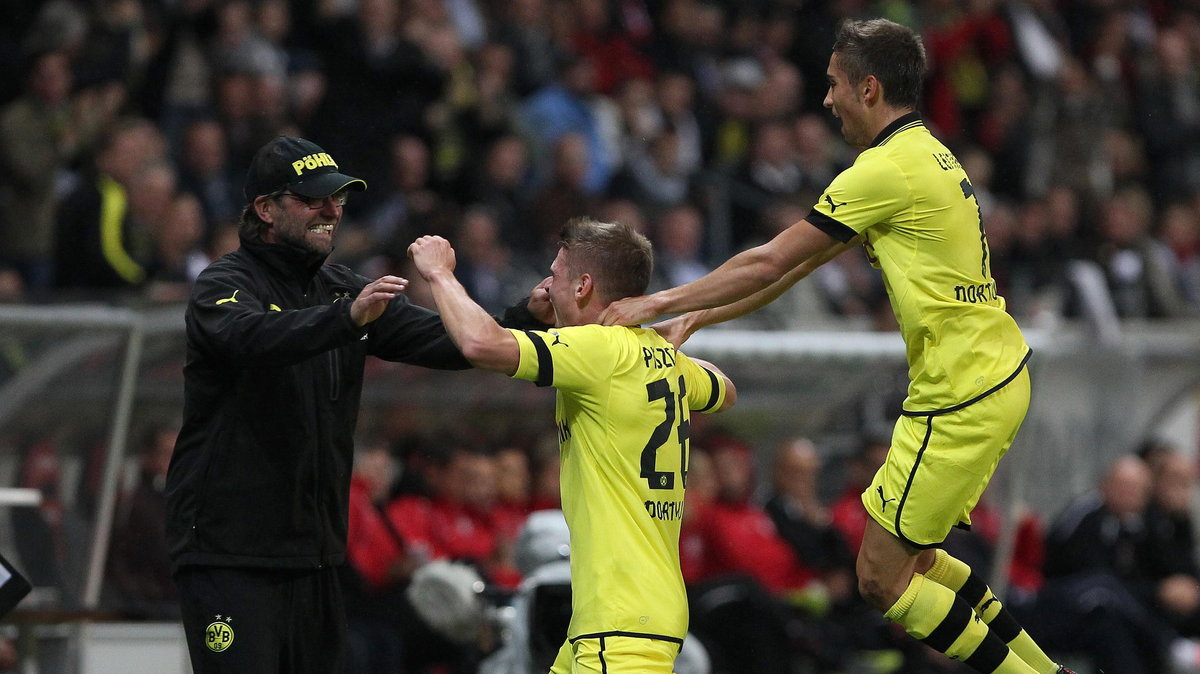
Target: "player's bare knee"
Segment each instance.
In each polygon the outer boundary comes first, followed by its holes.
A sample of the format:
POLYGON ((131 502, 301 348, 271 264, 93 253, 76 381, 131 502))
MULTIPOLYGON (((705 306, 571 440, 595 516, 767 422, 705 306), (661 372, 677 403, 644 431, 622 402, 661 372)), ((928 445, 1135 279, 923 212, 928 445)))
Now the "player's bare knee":
POLYGON ((884 611, 892 605, 887 602, 886 594, 882 585, 875 581, 859 578, 858 589, 860 594, 866 602, 878 610, 884 611))
POLYGON ((860 573, 858 580, 858 590, 860 594, 868 604, 881 611, 886 611, 895 603, 899 596, 891 587, 892 584, 878 577, 860 573))

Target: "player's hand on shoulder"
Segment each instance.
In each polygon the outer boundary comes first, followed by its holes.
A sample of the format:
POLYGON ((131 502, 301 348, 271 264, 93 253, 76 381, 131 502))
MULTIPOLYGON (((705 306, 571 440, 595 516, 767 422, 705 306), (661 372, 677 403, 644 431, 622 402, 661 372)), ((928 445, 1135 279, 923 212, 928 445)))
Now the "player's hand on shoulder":
POLYGON ((649 326, 667 341, 671 343, 677 349, 681 347, 694 332, 688 319, 688 315, 684 314, 649 326))
POLYGON ((628 298, 615 301, 608 305, 599 316, 599 322, 603 325, 615 325, 630 326, 639 325, 658 316, 658 312, 654 305, 653 296, 643 296, 628 298))
POLYGON ((446 239, 435 235, 427 235, 418 238, 408 247, 408 254, 423 277, 428 280, 434 275, 440 272, 453 272, 456 262, 454 250, 446 239))

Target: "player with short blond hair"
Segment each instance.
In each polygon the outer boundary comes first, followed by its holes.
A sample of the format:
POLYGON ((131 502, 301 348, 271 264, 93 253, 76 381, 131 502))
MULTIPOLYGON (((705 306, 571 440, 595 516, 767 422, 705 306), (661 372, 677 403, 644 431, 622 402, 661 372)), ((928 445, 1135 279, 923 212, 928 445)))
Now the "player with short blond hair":
POLYGON ((723 411, 735 402, 736 388, 714 365, 684 355, 651 329, 596 325, 599 314, 613 300, 645 292, 653 261, 650 243, 630 226, 580 218, 568 222, 546 286, 556 319, 556 328, 545 331, 506 330, 495 323, 468 295, 453 275, 454 251, 446 240, 428 235, 411 244, 409 252, 422 276, 428 281, 449 334, 473 365, 557 389, 555 419, 559 430, 562 508, 571 532, 572 615, 567 638, 553 666, 552 673, 590 672, 670 674, 687 631, 688 607, 679 558, 679 537, 688 467, 690 413, 723 411))

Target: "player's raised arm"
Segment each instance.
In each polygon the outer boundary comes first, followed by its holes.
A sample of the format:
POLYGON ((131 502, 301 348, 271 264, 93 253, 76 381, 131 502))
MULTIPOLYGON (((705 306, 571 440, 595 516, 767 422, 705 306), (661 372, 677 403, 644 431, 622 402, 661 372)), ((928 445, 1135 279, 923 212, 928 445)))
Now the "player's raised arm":
MULTIPOLYGON (((643 323, 661 315, 713 308, 737 302, 766 289, 779 282, 790 272, 811 258, 822 263, 845 249, 846 245, 802 219, 766 243, 739 253, 705 276, 693 282, 644 296, 616 301, 609 305, 599 318, 603 325, 634 325, 643 323)), ((764 305, 785 290, 788 284, 757 305, 764 305)))
POLYGON ((477 368, 512 374, 516 372, 520 356, 519 346, 512 334, 498 324, 492 316, 470 298, 465 289, 454 276, 455 254, 448 241, 439 236, 422 236, 409 246, 408 253, 422 276, 430 285, 440 315, 451 338, 468 360, 477 368))

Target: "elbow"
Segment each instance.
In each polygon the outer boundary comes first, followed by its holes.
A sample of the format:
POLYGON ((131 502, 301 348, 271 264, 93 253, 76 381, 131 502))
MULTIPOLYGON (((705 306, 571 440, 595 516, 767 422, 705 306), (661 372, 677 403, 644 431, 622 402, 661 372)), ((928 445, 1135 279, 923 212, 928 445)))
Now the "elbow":
POLYGON ((458 346, 464 357, 474 366, 479 367, 488 360, 490 352, 490 346, 487 341, 479 339, 464 339, 458 346))
POLYGON ((724 398, 718 411, 724 411, 733 407, 737 401, 737 390, 735 385, 727 379, 725 381, 726 390, 724 398))
POLYGON ((505 333, 498 335, 496 339, 480 338, 464 340, 458 345, 463 355, 472 366, 478 369, 499 372, 510 375, 515 373, 519 359, 519 351, 515 339, 505 333))
POLYGON ((766 287, 776 282, 791 270, 793 266, 789 260, 764 245, 752 250, 754 254, 750 264, 747 269, 755 284, 760 287, 766 287))

